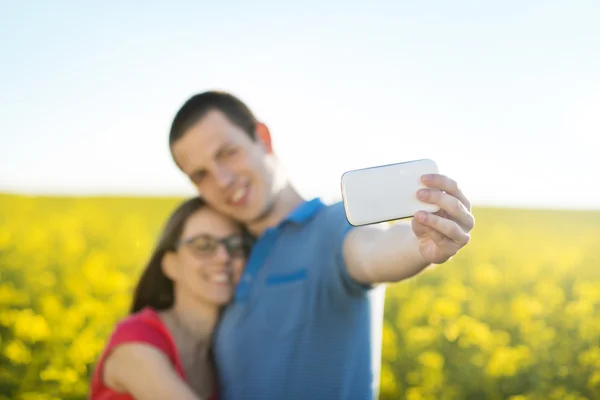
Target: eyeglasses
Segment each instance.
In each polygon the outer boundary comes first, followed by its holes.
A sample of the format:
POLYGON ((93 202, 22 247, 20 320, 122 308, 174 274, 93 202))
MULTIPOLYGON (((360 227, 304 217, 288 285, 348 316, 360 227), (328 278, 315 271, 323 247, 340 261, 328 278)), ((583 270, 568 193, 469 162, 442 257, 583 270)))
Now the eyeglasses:
POLYGON ((248 253, 251 245, 250 240, 243 235, 237 234, 221 239, 208 235, 203 234, 186 239, 179 240, 177 243, 177 247, 182 246, 189 246, 196 255, 203 258, 209 258, 215 255, 219 246, 224 245, 226 250, 231 257, 245 257, 248 253))

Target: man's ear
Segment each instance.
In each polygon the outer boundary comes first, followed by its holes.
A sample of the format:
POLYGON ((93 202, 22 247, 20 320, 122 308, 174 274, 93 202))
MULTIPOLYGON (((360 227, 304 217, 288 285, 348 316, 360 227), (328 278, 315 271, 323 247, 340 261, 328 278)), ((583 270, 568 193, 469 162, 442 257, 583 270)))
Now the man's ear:
POLYGON ((256 134, 256 138, 262 143, 267 153, 269 154, 273 152, 272 143, 270 132, 267 126, 263 123, 257 121, 255 130, 256 134))
POLYGON ((163 256, 161 263, 162 270, 165 275, 170 279, 174 281, 176 276, 177 271, 176 267, 177 265, 176 254, 173 252, 166 252, 163 256))

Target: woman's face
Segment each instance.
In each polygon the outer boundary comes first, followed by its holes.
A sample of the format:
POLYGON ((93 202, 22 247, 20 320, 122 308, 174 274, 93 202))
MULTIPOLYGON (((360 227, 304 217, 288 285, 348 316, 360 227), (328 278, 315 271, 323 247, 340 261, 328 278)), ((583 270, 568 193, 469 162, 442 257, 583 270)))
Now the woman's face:
POLYGON ((235 287, 239 280, 246 259, 245 248, 241 229, 233 221, 206 207, 197 211, 189 217, 184 227, 180 240, 180 244, 177 251, 168 255, 165 261, 165 273, 174 281, 175 289, 179 296, 189 296, 216 305, 223 305, 230 301, 233 295, 235 287))

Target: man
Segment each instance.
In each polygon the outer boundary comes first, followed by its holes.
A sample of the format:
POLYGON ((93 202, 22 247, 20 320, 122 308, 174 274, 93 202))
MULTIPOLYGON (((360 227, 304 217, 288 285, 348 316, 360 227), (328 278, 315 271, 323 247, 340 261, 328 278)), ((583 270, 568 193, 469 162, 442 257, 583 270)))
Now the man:
POLYGON ((347 222, 342 204, 325 205, 318 199, 304 201, 283 174, 274 154, 268 126, 256 119, 248 107, 229 93, 210 91, 191 97, 176 114, 170 131, 170 145, 174 161, 193 183, 202 197, 219 211, 243 223, 257 239, 232 303, 224 312, 215 337, 214 352, 220 379, 221 397, 226 400, 268 399, 370 399, 378 396, 383 292, 377 289, 378 284, 399 281, 414 276, 431 264, 444 263, 468 243, 474 223, 469 202, 450 178, 440 175, 424 177, 424 182, 429 188, 419 192, 420 199, 441 206, 437 214, 418 212, 410 224, 398 224, 386 229, 375 227, 353 227, 347 222))

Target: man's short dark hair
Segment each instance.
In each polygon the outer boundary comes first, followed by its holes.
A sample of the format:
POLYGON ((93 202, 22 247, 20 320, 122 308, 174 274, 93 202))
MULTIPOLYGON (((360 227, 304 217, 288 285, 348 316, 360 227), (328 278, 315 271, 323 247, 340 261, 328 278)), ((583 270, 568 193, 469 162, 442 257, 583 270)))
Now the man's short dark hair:
POLYGON ((241 100, 229 93, 221 91, 207 91, 193 96, 186 101, 176 114, 171 126, 169 138, 169 145, 171 146, 184 135, 186 131, 203 118, 209 111, 216 110, 223 112, 230 121, 239 127, 249 135, 254 141, 257 120, 249 108, 241 100))

